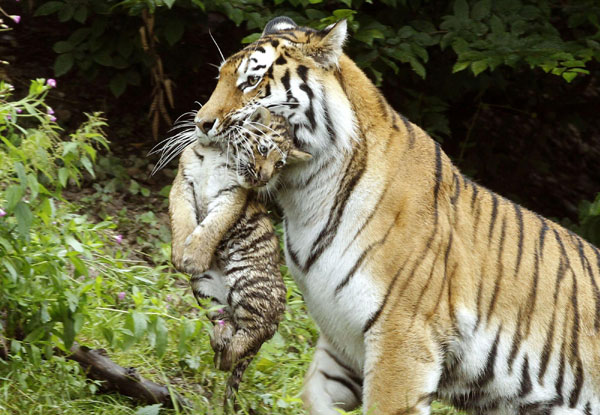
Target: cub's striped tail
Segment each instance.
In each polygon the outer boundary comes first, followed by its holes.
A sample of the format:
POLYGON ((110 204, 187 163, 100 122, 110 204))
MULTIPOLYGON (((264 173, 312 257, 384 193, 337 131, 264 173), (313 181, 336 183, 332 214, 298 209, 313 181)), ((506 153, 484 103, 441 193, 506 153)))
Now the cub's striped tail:
POLYGON ((255 350, 250 353, 239 361, 237 363, 232 371, 227 383, 224 401, 225 414, 237 412, 236 396, 244 373, 248 367, 258 350, 255 350))

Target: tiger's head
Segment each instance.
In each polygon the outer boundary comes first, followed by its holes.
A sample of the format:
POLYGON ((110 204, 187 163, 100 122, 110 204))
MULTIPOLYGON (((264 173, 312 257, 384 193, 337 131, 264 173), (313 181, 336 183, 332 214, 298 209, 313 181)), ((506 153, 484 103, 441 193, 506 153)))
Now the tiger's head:
POLYGON ((270 112, 283 116, 288 121, 296 147, 315 155, 325 151, 331 152, 332 146, 341 150, 350 148, 352 139, 356 137, 356 126, 351 106, 341 86, 338 63, 343 54, 342 49, 347 32, 347 25, 345 19, 321 30, 299 27, 288 17, 278 17, 269 22, 258 40, 224 61, 220 68, 217 86, 208 100, 195 116, 196 134, 200 143, 221 142, 234 136, 236 130, 260 107, 266 107, 270 112))

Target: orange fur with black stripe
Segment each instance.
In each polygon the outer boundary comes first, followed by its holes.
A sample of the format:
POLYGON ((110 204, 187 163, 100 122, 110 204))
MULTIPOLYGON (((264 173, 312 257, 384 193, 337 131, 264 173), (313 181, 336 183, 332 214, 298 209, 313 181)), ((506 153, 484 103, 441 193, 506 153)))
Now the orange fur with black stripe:
POLYGON ((276 196, 285 216, 286 260, 322 333, 301 395, 311 414, 336 414, 335 406, 350 410, 361 404, 368 414, 429 414, 431 399, 443 399, 478 414, 600 414, 600 254, 596 248, 559 226, 466 179, 427 134, 393 110, 360 69, 341 51, 347 28, 343 21, 319 31, 297 26, 289 18, 277 18, 268 24, 261 39, 223 62, 216 90, 195 118, 199 140, 220 141, 260 105, 286 117, 293 130, 295 145, 313 155, 312 160, 284 171, 276 196))

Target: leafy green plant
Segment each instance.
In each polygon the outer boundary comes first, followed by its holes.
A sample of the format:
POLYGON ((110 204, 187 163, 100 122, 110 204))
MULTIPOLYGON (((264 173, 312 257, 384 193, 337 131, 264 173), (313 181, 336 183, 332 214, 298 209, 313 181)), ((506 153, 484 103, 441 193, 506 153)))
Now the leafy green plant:
POLYGON ((108 147, 101 129, 106 124, 99 114, 88 115, 88 120, 64 141, 44 102, 45 95, 55 82, 51 80, 32 81, 28 96, 20 100, 10 101, 12 86, 0 82, 0 281, 3 288, 0 294, 0 309, 1 335, 10 341, 10 356, 23 354, 38 360, 41 350, 48 357, 56 346, 66 352, 97 307, 116 307, 125 313, 124 324, 104 327, 103 332, 110 344, 125 349, 148 335, 158 355, 163 354, 167 336, 164 320, 155 310, 165 307, 165 302, 143 296, 138 285, 148 285, 158 289, 153 280, 161 270, 129 262, 118 248, 123 236, 114 233, 116 225, 109 221, 93 223, 87 215, 77 213, 77 208, 63 198, 62 191, 69 185, 79 185, 84 174, 94 177, 93 165, 97 157, 97 147, 108 147))
POLYGON ((579 207, 579 225, 575 227, 575 230, 582 236, 597 246, 600 246, 600 192, 593 201, 582 201, 579 207))

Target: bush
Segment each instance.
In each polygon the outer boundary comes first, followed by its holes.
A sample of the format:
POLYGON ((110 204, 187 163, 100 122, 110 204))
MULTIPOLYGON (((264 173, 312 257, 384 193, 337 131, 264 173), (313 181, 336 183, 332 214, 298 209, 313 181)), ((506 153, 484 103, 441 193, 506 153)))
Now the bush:
POLYGON ((95 314, 99 307, 123 309, 125 314, 124 324, 102 326, 102 331, 109 344, 125 349, 149 334, 158 355, 164 354, 167 340, 167 332, 164 318, 156 314, 157 309, 165 311, 166 301, 142 295, 139 285, 146 291, 157 295, 161 287, 155 281, 161 270, 126 261, 118 247, 122 237, 112 232, 116 225, 109 221, 94 223, 84 214, 77 213, 78 207, 65 200, 61 194, 66 186, 79 184, 84 174, 94 177, 94 165, 98 146, 107 148, 108 144, 101 130, 106 124, 99 114, 88 115, 88 120, 65 140, 61 139, 60 130, 44 100, 54 81, 37 80, 32 82, 28 96, 17 101, 9 101, 12 87, 4 81, 0 84, 0 283, 3 288, 0 294, 0 317, 2 338, 9 339, 11 358, 23 354, 34 360, 39 360, 41 350, 48 358, 56 347, 67 351, 87 321, 102 325, 95 314))
MULTIPOLYGON (((91 0, 82 3, 69 0, 37 0, 36 15, 53 15, 64 24, 69 24, 69 37, 54 43, 54 50, 58 55, 54 64, 55 75, 62 76, 75 68, 91 80, 102 70, 112 74, 108 86, 114 95, 120 96, 129 85, 139 85, 142 78, 152 78, 154 88, 152 105, 156 112, 153 123, 157 123, 161 113, 168 124, 167 105, 173 106, 172 79, 181 66, 193 74, 204 62, 202 57, 192 60, 183 56, 197 56, 197 50, 187 50, 187 39, 204 30, 212 16, 222 16, 237 26, 244 26, 247 35, 242 42, 250 42, 258 38, 263 27, 273 16, 288 15, 299 24, 320 28, 340 19, 348 19, 351 32, 348 53, 362 66, 378 85, 391 78, 411 79, 413 74, 422 79, 447 79, 453 73, 469 70, 474 76, 504 68, 520 71, 525 68, 536 69, 559 76, 568 82, 589 72, 588 63, 600 60, 600 46, 597 36, 600 7, 592 0, 579 0, 565 4, 557 0, 534 2, 526 0, 509 0, 498 2, 487 0, 456 0, 451 3, 444 2, 388 0, 373 5, 371 1, 353 0, 324 1, 316 0, 279 0, 269 4, 261 0, 241 1, 209 0, 126 0, 110 5, 104 0, 91 0), (165 72, 163 61, 172 63, 165 72)), ((425 105, 425 117, 415 113, 411 118, 439 138, 450 135, 446 112, 455 89, 441 90, 425 105)), ((486 86, 468 79, 468 88, 482 91, 486 86)), ((403 88, 404 94, 412 92, 406 84, 403 88)), ((216 36, 227 37, 225 32, 216 36)))

